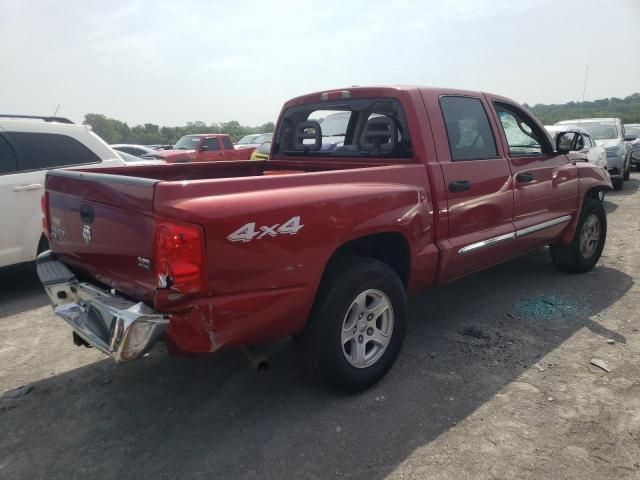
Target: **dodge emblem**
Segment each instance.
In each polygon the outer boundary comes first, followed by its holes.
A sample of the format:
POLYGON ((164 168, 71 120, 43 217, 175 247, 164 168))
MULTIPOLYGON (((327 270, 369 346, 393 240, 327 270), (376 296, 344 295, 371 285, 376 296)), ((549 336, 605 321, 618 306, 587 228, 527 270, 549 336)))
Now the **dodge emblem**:
POLYGON ((83 225, 82 236, 85 243, 86 244, 90 244, 92 240, 91 227, 90 225, 83 225))

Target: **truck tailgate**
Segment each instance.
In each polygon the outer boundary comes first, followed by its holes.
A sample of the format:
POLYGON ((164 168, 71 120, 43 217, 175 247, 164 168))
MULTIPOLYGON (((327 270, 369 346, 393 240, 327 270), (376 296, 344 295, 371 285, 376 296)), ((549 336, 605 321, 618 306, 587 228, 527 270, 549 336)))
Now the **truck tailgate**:
POLYGON ((87 274, 100 282, 136 298, 150 300, 156 287, 156 281, 151 263, 154 246, 155 223, 152 210, 155 180, 151 179, 72 171, 52 171, 47 174, 46 187, 49 208, 50 242, 52 251, 67 264, 80 272, 87 274))

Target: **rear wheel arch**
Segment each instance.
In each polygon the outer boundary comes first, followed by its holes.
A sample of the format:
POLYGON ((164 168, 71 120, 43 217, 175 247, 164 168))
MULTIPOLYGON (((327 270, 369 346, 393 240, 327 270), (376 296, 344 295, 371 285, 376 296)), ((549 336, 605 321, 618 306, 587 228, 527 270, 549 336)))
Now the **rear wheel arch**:
POLYGON ((393 269, 400 279, 406 288, 410 277, 411 254, 409 242, 403 234, 396 232, 381 232, 356 238, 348 241, 336 248, 328 261, 323 273, 324 278, 330 265, 334 262, 345 256, 354 256, 370 258, 383 262, 393 269))

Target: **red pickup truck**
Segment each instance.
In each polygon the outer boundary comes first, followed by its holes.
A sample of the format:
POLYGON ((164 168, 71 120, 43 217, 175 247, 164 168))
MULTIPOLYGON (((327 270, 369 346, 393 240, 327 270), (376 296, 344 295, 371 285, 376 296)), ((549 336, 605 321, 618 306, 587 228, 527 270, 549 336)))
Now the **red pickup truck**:
POLYGON ((168 163, 179 163, 202 162, 229 160, 238 160, 238 154, 228 134, 193 134, 182 136, 172 149, 164 150, 159 150, 150 154, 143 155, 142 158, 153 158, 165 160, 168 163))
POLYGON ((542 125, 523 108, 507 98, 479 92, 415 87, 356 88, 310 94, 287 101, 279 117, 269 160, 47 172, 43 220, 52 248, 37 259, 37 271, 57 314, 72 326, 76 343, 93 345, 118 362, 133 360, 162 338, 170 351, 194 354, 259 344, 291 335, 306 369, 328 384, 353 391, 364 389, 380 379, 393 365, 402 344, 407 314, 406 296, 548 245, 554 265, 565 271, 584 272, 594 267, 605 243, 607 222, 598 192, 613 188, 605 171, 583 162, 575 163, 565 156, 576 132, 561 133, 554 146, 542 125), (340 112, 342 127, 332 120, 331 133, 323 136, 322 119, 340 112))

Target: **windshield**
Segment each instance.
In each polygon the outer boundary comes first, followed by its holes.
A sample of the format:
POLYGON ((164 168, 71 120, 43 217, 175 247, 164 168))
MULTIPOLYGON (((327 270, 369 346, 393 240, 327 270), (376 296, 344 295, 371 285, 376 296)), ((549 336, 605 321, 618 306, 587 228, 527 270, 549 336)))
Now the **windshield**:
POLYGON ((270 141, 266 141, 260 145, 256 150, 257 153, 265 154, 269 154, 271 146, 271 142, 270 141))
POLYGON ((339 112, 330 114, 320 121, 322 130, 323 137, 338 136, 345 136, 350 116, 350 112, 339 112))
POLYGON ((637 137, 640 137, 640 125, 637 126, 633 125, 625 125, 625 130, 627 134, 633 135, 637 137))
POLYGON ((272 139, 273 134, 271 133, 264 133, 266 134, 261 134, 257 135, 257 136, 252 143, 258 144, 262 144, 262 143, 267 141, 271 141, 272 139))
POLYGON ((195 150, 196 147, 201 137, 199 136, 194 136, 189 135, 181 137, 177 143, 176 143, 174 148, 180 150, 195 150))
POLYGON ((582 122, 562 123, 562 127, 576 127, 584 129, 588 133, 595 139, 600 140, 618 138, 617 127, 615 122, 597 121, 586 121, 582 122))
POLYGON ((252 135, 247 135, 237 142, 237 145, 243 145, 255 143, 254 140, 260 135, 254 134, 250 134, 252 135))

